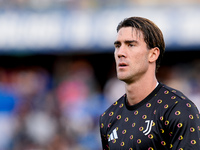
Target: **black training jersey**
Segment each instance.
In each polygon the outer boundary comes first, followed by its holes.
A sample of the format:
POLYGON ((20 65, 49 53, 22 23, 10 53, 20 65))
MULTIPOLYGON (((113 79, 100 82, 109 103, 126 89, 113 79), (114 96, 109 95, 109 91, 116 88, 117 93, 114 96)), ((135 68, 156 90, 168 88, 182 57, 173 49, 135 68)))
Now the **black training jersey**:
POLYGON ((144 100, 137 104, 132 106, 128 105, 126 99, 126 94, 123 96, 106 110, 100 117, 100 129, 103 148, 105 150, 200 150, 200 126, 199 113, 195 105, 185 96, 180 92, 165 85, 160 83, 154 90, 151 94, 147 96, 144 100))

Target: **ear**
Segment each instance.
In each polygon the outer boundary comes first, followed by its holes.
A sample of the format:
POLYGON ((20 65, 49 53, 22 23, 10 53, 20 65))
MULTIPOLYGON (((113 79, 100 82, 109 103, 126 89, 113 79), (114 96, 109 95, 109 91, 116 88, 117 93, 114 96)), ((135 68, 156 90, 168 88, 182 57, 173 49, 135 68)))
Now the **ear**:
POLYGON ((157 47, 150 49, 149 56, 149 61, 150 63, 155 62, 156 62, 156 61, 158 58, 160 54, 160 49, 157 47))

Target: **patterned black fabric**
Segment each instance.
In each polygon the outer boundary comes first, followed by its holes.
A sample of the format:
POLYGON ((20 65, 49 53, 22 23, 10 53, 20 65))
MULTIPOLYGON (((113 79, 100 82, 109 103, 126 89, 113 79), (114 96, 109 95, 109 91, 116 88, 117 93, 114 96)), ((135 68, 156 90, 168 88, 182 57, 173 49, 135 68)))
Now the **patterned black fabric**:
POLYGON ((192 101, 191 101, 179 91, 171 88, 163 84, 159 83, 159 84, 151 94, 147 96, 144 100, 137 104, 132 106, 128 106, 126 99, 126 94, 123 96, 106 110, 100 117, 100 130, 102 142, 103 150, 170 150, 200 150, 200 124, 199 113, 196 107, 192 101))

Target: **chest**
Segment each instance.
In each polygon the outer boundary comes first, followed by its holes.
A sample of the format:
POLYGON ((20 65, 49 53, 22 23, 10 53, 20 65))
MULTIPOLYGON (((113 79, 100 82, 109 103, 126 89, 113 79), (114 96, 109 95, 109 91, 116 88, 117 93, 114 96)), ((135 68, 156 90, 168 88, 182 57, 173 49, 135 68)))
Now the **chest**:
POLYGON ((164 134, 162 129, 161 120, 159 120, 159 116, 156 114, 156 110, 152 109, 147 109, 148 107, 143 108, 145 109, 130 111, 126 110, 116 113, 114 118, 110 123, 108 126, 108 131, 107 133, 109 145, 110 149, 116 149, 114 150, 122 149, 126 149, 130 150, 137 149, 144 149, 153 150, 161 148, 163 149, 164 141, 162 144, 163 139, 162 138, 162 134, 164 134), (160 145, 158 144, 156 143, 160 143, 160 145))

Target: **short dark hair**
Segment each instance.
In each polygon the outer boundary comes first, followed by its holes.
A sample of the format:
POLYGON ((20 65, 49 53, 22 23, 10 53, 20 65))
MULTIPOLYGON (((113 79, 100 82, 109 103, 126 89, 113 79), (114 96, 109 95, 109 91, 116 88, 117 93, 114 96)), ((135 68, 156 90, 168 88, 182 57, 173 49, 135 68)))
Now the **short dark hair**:
POLYGON ((157 60, 156 61, 156 72, 160 66, 161 60, 163 56, 165 49, 165 45, 164 38, 162 32, 158 27, 156 24, 155 24, 150 20, 145 18, 139 17, 129 17, 131 18, 127 18, 120 22, 117 27, 117 33, 121 28, 126 27, 131 27, 135 28, 140 31, 142 31, 142 32, 144 36, 144 40, 147 45, 147 46, 149 49, 153 48, 158 47, 160 51, 160 54, 157 60))

